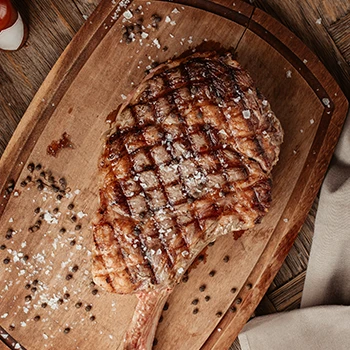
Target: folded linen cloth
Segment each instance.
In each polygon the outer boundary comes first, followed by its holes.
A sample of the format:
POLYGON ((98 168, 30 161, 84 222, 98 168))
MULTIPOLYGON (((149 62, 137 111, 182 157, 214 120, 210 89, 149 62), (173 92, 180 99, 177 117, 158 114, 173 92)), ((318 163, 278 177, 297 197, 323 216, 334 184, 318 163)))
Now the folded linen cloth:
POLYGON ((330 167, 321 189, 319 205, 316 217, 315 228, 301 304, 301 309, 293 311, 258 317, 248 322, 240 334, 239 339, 242 350, 346 350, 350 350, 350 207, 350 119, 348 115, 330 167))

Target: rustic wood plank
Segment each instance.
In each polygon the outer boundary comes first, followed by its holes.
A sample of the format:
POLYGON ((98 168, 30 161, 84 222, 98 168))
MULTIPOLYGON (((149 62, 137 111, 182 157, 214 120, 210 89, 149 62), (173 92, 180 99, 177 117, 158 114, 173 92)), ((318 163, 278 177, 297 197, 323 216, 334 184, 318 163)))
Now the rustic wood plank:
POLYGON ((94 11, 98 4, 99 4, 100 0, 72 0, 75 4, 79 10, 84 19, 86 20, 89 15, 94 11))
MULTIPOLYGON (((33 97, 50 70, 74 35, 85 21, 81 13, 72 1, 46 1, 42 0, 28 1, 22 1, 16 0, 15 4, 22 14, 30 29, 27 44, 17 52, 8 52, 0 55, 0 79, 1 84, 0 113, 0 156, 1 156, 11 136, 33 97)), ((79 1, 81 7, 90 11, 97 5, 83 1, 79 1)))
POLYGON ((340 51, 349 65, 350 63, 350 10, 347 14, 329 26, 329 32, 340 51))
POLYGON ((350 10, 350 1, 335 0, 331 2, 326 2, 319 0, 297 2, 289 1, 261 0, 255 0, 254 4, 268 13, 272 15, 294 32, 304 43, 316 53, 326 67, 332 74, 335 78, 348 98, 350 97, 350 67, 340 49, 333 40, 330 40, 329 30, 329 26, 338 19, 346 15, 350 10))

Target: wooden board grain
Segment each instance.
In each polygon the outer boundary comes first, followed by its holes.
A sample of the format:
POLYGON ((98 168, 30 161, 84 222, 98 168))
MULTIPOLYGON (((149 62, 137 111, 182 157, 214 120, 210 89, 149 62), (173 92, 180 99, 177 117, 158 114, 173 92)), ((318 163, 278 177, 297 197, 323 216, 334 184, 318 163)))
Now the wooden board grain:
POLYGON ((135 297, 109 294, 91 284, 90 261, 91 236, 90 221, 97 206, 97 160, 101 150, 102 136, 108 129, 105 119, 109 112, 116 108, 144 75, 144 70, 155 61, 160 62, 200 45, 218 43, 226 49, 236 48, 239 61, 249 70, 283 124, 286 134, 280 160, 274 172, 274 202, 270 212, 261 225, 236 241, 230 236, 223 237, 208 249, 205 257, 172 294, 157 331, 158 349, 227 349, 261 299, 289 250, 318 190, 340 131, 347 107, 346 100, 330 75, 304 45, 278 23, 260 11, 238 1, 228 9, 224 0, 213 2, 183 0, 179 3, 135 1, 116 3, 103 1, 70 44, 48 76, 27 111, 6 150, 0 164, 1 214, 0 227, 4 249, 0 250, 1 262, 1 325, 27 349, 94 348, 113 349, 120 343, 135 306, 135 297), (127 5, 133 14, 131 22, 142 17, 149 37, 126 44, 122 35, 123 27, 129 24, 124 14, 127 5), (56 158, 47 154, 47 146, 60 139, 65 132, 69 135, 72 146, 62 150, 56 158), (162 17, 157 29, 148 28, 154 13, 162 17), (32 162, 42 168, 31 172, 27 166, 32 162), (64 193, 60 194, 63 182, 62 177, 67 183, 64 193))

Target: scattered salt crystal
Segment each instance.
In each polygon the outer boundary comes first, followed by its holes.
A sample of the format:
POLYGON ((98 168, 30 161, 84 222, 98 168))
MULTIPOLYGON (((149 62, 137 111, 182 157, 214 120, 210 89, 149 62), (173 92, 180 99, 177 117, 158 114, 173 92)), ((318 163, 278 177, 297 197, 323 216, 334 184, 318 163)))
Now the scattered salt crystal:
POLYGON ((187 255, 188 257, 189 253, 188 251, 184 251, 180 254, 182 254, 182 256, 186 257, 187 255))
POLYGON ((292 77, 292 73, 289 69, 287 72, 286 70, 286 76, 287 78, 291 78, 292 77))
POLYGON ((57 224, 58 222, 57 218, 47 211, 46 212, 44 215, 44 220, 49 224, 57 224))
POLYGON ((322 23, 322 18, 318 18, 315 23, 319 25, 322 23))
POLYGON ((159 50, 160 48, 161 47, 159 42, 157 38, 153 40, 153 43, 159 50))
POLYGON ((2 338, 7 339, 8 338, 8 334, 1 334, 1 336, 2 338))
POLYGON ((141 35, 142 39, 146 39, 149 35, 148 33, 144 32, 142 32, 141 35))
POLYGON ((27 314, 29 310, 27 307, 23 307, 24 314, 25 312, 27 314))
POLYGON ((170 25, 175 26, 176 24, 176 20, 175 22, 174 20, 170 22, 170 25))
POLYGON ((184 271, 185 270, 181 267, 177 270, 179 274, 182 274, 184 271))
POLYGON ((9 223, 13 223, 14 219, 13 221, 13 218, 10 218, 9 221, 9 223))
POLYGON ((18 274, 18 276, 24 275, 26 271, 24 270, 20 270, 18 274))
POLYGON ((88 16, 88 15, 83 14, 83 19, 86 20, 87 20, 88 16))
POLYGON ((14 347, 14 349, 20 349, 21 347, 19 343, 16 343, 14 347))
POLYGON ((20 322, 21 327, 26 327, 27 323, 26 325, 26 322, 22 321, 23 322, 20 322))
POLYGON ((306 59, 304 59, 303 62, 305 64, 309 61, 306 59))
POLYGON ((21 247, 23 248, 26 247, 27 243, 26 245, 26 241, 25 241, 21 243, 21 247))
POLYGON ((249 119, 251 114, 249 110, 243 110, 242 112, 244 119, 249 119))
POLYGON ((8 315, 8 313, 3 313, 5 314, 1 315, 1 318, 6 318, 8 315))
POLYGON ((223 329, 219 328, 217 330, 218 332, 222 332, 220 331, 223 329))
POLYGON ((300 133, 303 133, 305 131, 302 129, 300 129, 300 133))
POLYGON ((43 332, 43 337, 46 341, 48 338, 48 336, 44 333, 43 332))
POLYGON ((158 249, 156 253, 156 255, 161 255, 162 254, 162 250, 160 249, 158 249))
POLYGON ((15 191, 14 194, 15 197, 18 197, 19 195, 18 191, 15 191))
POLYGON ((314 119, 310 119, 310 124, 314 124, 315 120, 314 122, 314 119))
POLYGON ((283 220, 285 223, 289 222, 288 218, 284 218, 283 220))
POLYGON ((124 101, 125 100, 127 99, 126 95, 122 94, 121 93, 121 97, 124 101))
POLYGON ((263 106, 267 106, 268 105, 268 101, 267 100, 263 100, 262 103, 263 106))
POLYGON ((175 7, 172 11, 172 13, 177 14, 181 12, 176 8, 175 7))
POLYGON ((132 12, 129 10, 128 10, 124 12, 123 15, 126 19, 131 19, 133 16, 132 12))
POLYGON ((82 249, 82 245, 78 244, 77 243, 76 248, 77 250, 81 250, 82 249))
POLYGON ((79 195, 81 191, 78 189, 77 188, 74 192, 74 194, 79 195))
POLYGON ((113 339, 113 337, 110 333, 109 338, 112 339, 113 339))
POLYGON ((222 135, 227 137, 228 136, 225 130, 221 129, 218 133, 222 135))
POLYGON ((88 215, 82 211, 81 211, 77 213, 78 218, 80 218, 80 219, 88 215))
POLYGON ((168 16, 166 16, 165 21, 165 23, 170 23, 171 22, 171 18, 168 16))
POLYGON ((233 99, 234 102, 237 103, 241 100, 241 98, 239 95, 238 97, 233 99))
POLYGON ((329 108, 330 106, 330 100, 327 98, 323 98, 322 101, 323 104, 329 108))

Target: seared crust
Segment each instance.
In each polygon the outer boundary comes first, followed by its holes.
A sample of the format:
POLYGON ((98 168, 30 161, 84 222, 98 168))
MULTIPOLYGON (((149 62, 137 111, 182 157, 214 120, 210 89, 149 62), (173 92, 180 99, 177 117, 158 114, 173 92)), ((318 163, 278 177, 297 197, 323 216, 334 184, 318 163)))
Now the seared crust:
POLYGON ((195 257, 209 242, 226 233, 251 228, 265 215, 271 200, 271 186, 270 173, 278 158, 283 131, 268 102, 259 94, 249 76, 230 55, 219 56, 214 53, 203 53, 162 64, 147 76, 118 112, 113 129, 106 142, 100 165, 102 183, 100 191, 100 208, 94 224, 94 249, 93 272, 95 282, 108 290, 119 293, 131 293, 171 287, 176 283, 195 257))

